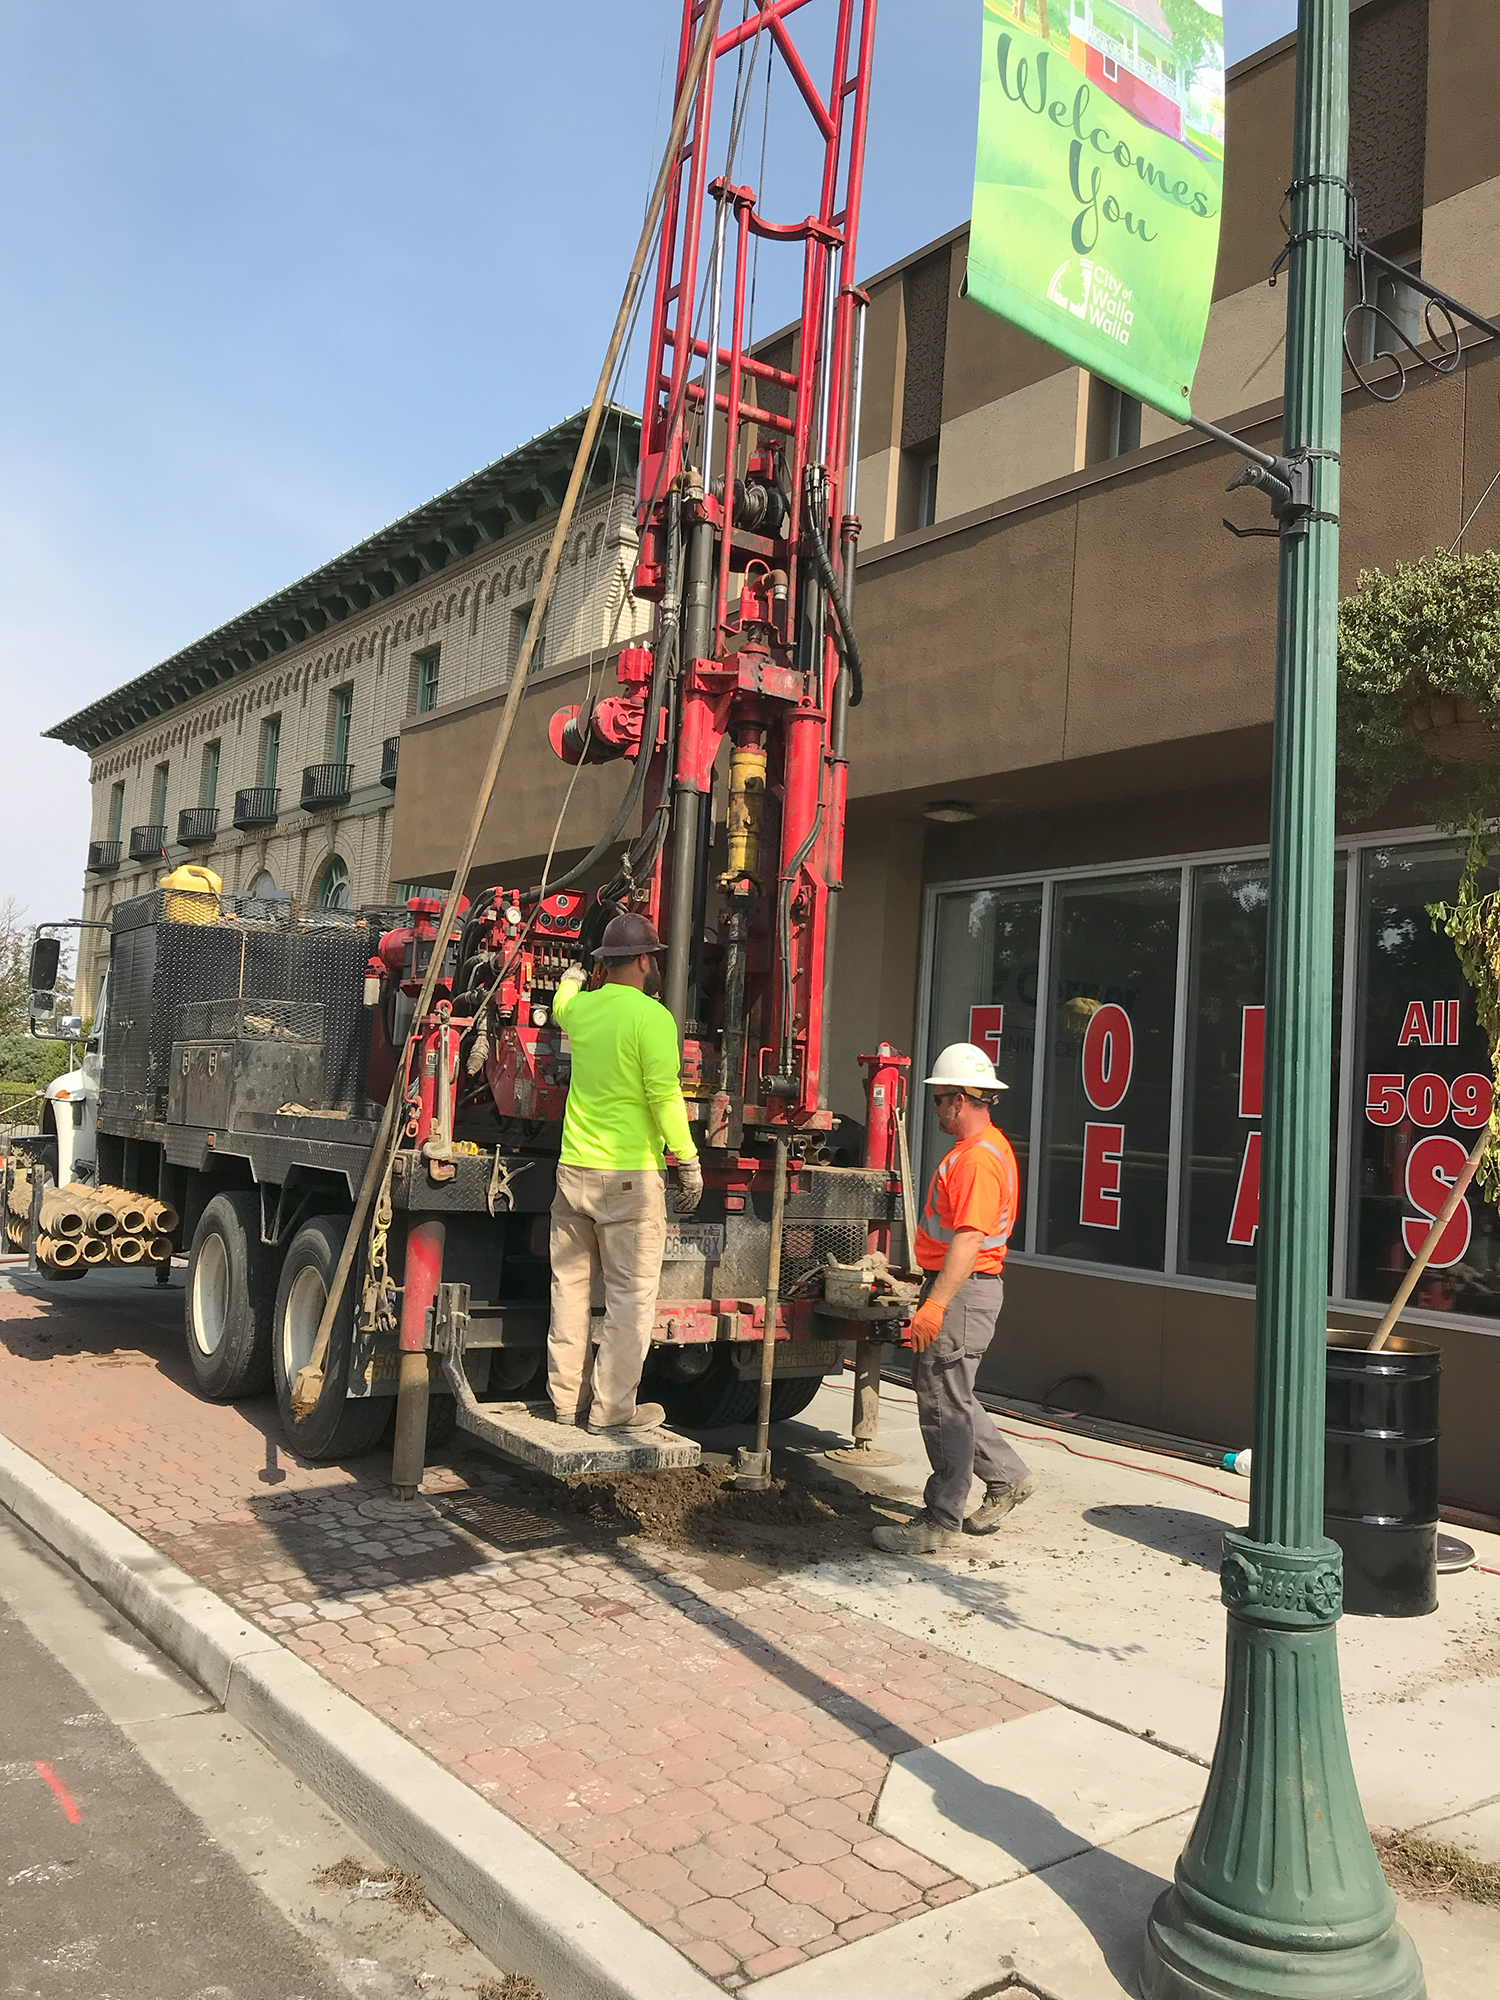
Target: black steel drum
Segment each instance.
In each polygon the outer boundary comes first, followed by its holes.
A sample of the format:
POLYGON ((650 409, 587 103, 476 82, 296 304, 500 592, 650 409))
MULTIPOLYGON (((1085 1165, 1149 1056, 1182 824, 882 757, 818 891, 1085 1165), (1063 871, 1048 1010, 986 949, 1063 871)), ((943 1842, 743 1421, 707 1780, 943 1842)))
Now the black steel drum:
POLYGON ((1326 1363, 1327 1403, 1325 1439, 1325 1533, 1344 1550, 1344 1611, 1356 1615, 1399 1617, 1422 1615, 1436 1610, 1440 1350, 1428 1344, 1394 1335, 1380 1352, 1369 1352, 1367 1334, 1330 1331, 1326 1363))

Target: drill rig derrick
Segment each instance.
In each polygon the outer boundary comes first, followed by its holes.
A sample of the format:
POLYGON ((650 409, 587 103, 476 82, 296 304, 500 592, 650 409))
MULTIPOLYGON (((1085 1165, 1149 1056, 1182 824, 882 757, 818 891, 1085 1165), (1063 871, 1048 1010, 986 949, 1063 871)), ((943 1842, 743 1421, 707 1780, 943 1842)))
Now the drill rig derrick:
MULTIPOLYGON (((876 0, 815 0, 833 21, 831 78, 823 94, 799 54, 790 25, 814 0, 752 0, 744 20, 715 33, 668 176, 657 251, 639 468, 634 596, 653 606, 651 637, 618 653, 615 692, 552 715, 550 747, 567 764, 625 761, 634 767, 606 832, 578 866, 542 885, 484 890, 462 926, 451 987, 452 1017, 431 1023, 438 1049, 462 1048, 449 1101, 465 1148, 525 1174, 522 1210, 508 1216, 501 1299, 483 1310, 514 1315, 510 1275, 542 1254, 541 1210, 566 1098, 569 1057, 550 1010, 564 967, 589 955, 610 916, 629 908, 649 916, 667 945, 663 996, 679 1029, 683 1087, 704 1167, 705 1197, 693 1220, 673 1227, 659 1294, 652 1393, 665 1399, 713 1376, 714 1398, 677 1401, 678 1421, 741 1422, 759 1406, 762 1473, 775 1372, 815 1380, 837 1363, 843 1338, 893 1339, 915 1288, 873 1277, 861 1303, 857 1274, 871 1252, 890 1251, 901 1203, 891 1119, 872 1114, 862 1167, 825 1164, 836 1117, 829 1107, 826 1046, 835 914, 843 873, 846 713, 862 691, 849 609, 859 528, 853 491, 865 296, 853 284, 876 0), (762 214, 756 189, 736 179, 732 136, 724 172, 710 171, 716 85, 727 62, 738 71, 730 122, 736 135, 757 61, 782 63, 813 129, 819 165, 806 216, 787 222, 762 214), (749 352, 748 298, 755 256, 781 254, 799 263, 800 313, 776 361, 749 352), (830 1257, 854 1283, 836 1303, 822 1281, 830 1257), (607 855, 619 856, 612 878, 594 887, 607 855)), ((444 1171, 443 1097, 436 1090, 411 1127, 424 1161, 444 1171)), ((680 103, 706 12, 705 0, 684 0, 677 80, 680 103)), ((906 1092, 900 1059, 872 1089, 871 1112, 906 1092)), ((483 1158, 459 1163, 463 1182, 489 1170, 483 1158)))

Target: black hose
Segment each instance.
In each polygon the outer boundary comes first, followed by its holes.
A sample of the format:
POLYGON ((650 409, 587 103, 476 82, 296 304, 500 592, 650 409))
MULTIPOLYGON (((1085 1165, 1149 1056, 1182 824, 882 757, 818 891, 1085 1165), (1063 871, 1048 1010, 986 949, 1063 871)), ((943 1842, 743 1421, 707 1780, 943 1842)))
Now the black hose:
POLYGON ((803 517, 819 577, 833 605, 839 627, 840 647, 851 682, 849 706, 861 705, 863 693, 863 677, 862 662, 852 624, 852 619, 840 584, 835 574, 817 520, 817 511, 813 498, 813 482, 809 477, 803 517))

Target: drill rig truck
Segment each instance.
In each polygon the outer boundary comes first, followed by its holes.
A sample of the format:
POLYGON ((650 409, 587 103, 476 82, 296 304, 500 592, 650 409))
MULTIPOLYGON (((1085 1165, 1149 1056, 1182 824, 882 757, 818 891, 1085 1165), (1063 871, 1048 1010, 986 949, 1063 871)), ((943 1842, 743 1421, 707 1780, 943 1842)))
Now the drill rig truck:
POLYGON ((912 1308, 915 1287, 898 1274, 911 1226, 903 1118, 908 1062, 885 1043, 865 1057, 866 1115, 855 1156, 829 1103, 827 1038, 844 836, 848 712, 863 694, 854 620, 856 438, 865 300, 853 281, 876 0, 830 0, 833 63, 825 96, 798 52, 790 22, 811 0, 759 0, 727 27, 699 0, 685 0, 677 67, 683 137, 669 163, 651 295, 633 593, 654 608, 650 640, 618 652, 615 692, 552 716, 550 744, 564 762, 633 764, 618 811, 590 855, 553 881, 487 886, 454 903, 417 895, 402 909, 304 913, 168 884, 113 911, 92 1180, 49 1187, 42 1161, 11 1163, 10 1237, 55 1274, 104 1206, 152 1203, 154 1255, 187 1252, 186 1347, 203 1393, 224 1400, 275 1387, 290 1445, 312 1460, 373 1448, 413 1364, 423 1370, 428 1443, 459 1425, 514 1457, 550 1472, 695 1463, 699 1447, 672 1431, 592 1435, 552 1424, 542 1398, 548 1311, 547 1234, 570 1059, 551 1007, 562 974, 624 909, 648 915, 666 942, 663 998, 679 1029, 683 1085, 707 1183, 699 1210, 670 1232, 645 1387, 674 1423, 701 1429, 761 1420, 746 1478, 766 1473, 765 1424, 801 1411, 851 1339, 867 1386, 912 1308), (813 129, 817 196, 802 219, 762 214, 756 190, 709 166, 716 80, 735 80, 732 129, 739 134, 747 73, 780 62, 813 129), (779 364, 748 351, 747 282, 758 247, 801 259, 800 319, 779 364), (351 1229, 389 1105, 396 1130, 366 1218, 351 1229), (294 1395, 325 1325, 315 1402, 294 1395), (324 1311, 349 1236, 355 1237, 338 1313, 324 1311))

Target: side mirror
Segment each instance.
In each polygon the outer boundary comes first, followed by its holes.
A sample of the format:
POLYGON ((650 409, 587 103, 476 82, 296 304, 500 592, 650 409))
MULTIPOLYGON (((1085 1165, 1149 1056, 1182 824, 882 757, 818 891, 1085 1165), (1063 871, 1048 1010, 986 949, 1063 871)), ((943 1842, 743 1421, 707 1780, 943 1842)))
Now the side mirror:
POLYGON ((63 1016, 58 1018, 55 1025, 58 1038, 69 1041, 75 1041, 81 1038, 83 1026, 82 1017, 72 1016, 63 1016))
POLYGON ((33 995, 32 1016, 36 1015, 35 999, 41 992, 49 995, 56 986, 61 957, 61 939, 39 936, 34 941, 30 955, 28 985, 33 995))
POLYGON ((29 1018, 34 1021, 50 1021, 54 1015, 56 1002, 55 992, 49 989, 38 990, 34 989, 30 992, 28 1010, 29 1018))

